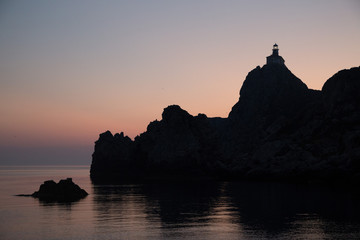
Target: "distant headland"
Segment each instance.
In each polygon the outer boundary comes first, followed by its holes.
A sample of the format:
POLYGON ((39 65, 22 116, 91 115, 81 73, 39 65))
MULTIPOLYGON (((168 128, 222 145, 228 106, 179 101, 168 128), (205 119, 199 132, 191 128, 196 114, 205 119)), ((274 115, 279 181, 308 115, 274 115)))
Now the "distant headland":
POLYGON ((199 179, 214 179, 237 180, 247 179, 260 180, 279 180, 309 182, 360 182, 360 66, 340 71, 327 80, 320 91, 310 89, 286 67, 284 59, 279 55, 279 47, 275 43, 271 57, 267 56, 267 62, 263 67, 259 66, 249 72, 241 88, 239 101, 234 105, 227 118, 209 118, 203 114, 193 116, 175 104, 164 109, 161 121, 155 120, 148 125, 147 130, 133 140, 121 133, 103 132, 95 143, 95 150, 92 156, 90 175, 93 182, 140 181, 170 179, 178 180, 199 179))

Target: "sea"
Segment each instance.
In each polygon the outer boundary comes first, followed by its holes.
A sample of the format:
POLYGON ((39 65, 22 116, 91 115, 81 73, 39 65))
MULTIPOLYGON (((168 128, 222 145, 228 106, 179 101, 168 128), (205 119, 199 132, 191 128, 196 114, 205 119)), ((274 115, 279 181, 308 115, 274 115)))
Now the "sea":
POLYGON ((360 239, 360 191, 359 187, 340 186, 332 187, 328 186, 257 182, 219 182, 213 181, 191 182, 170 182, 134 184, 98 185, 92 184, 89 175, 89 166, 0 166, 0 240, 36 240, 99 239, 103 240, 112 239, 249 239, 360 239), (72 203, 45 202, 29 197, 14 196, 20 194, 30 194, 37 190, 42 182, 51 179, 57 181, 69 177, 89 194, 86 198, 72 203))

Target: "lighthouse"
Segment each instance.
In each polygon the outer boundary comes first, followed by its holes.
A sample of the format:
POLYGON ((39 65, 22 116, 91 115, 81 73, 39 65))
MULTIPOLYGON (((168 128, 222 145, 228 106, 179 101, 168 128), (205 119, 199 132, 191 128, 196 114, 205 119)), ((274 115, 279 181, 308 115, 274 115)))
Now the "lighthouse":
POLYGON ((265 64, 269 65, 276 64, 280 65, 284 65, 285 60, 280 56, 279 55, 279 49, 277 44, 275 43, 273 46, 272 53, 273 54, 269 56, 265 59, 267 59, 267 63, 265 64))

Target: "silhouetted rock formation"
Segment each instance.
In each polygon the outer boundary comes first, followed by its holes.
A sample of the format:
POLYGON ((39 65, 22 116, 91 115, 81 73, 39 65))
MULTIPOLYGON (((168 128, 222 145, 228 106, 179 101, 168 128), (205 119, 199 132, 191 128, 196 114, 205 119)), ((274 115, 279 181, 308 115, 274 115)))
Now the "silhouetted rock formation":
POLYGON ((144 180, 162 178, 186 179, 195 178, 260 179, 290 179, 300 181, 360 181, 360 67, 339 71, 324 84, 322 91, 311 90, 284 65, 283 60, 278 63, 267 59, 272 63, 254 69, 247 76, 241 89, 239 101, 233 107, 228 118, 208 118, 204 113, 194 117, 176 105, 165 108, 161 120, 152 122, 148 125, 147 130, 133 141, 122 133, 113 135, 109 131, 102 134, 96 143, 91 169, 91 177, 93 181, 113 180, 144 180))
POLYGON ((237 125, 247 124, 243 127, 249 128, 249 124, 255 126, 266 124, 265 119, 267 121, 281 117, 290 117, 295 115, 299 110, 298 108, 302 109, 308 102, 307 96, 309 91, 307 87, 303 82, 290 72, 285 65, 266 65, 262 68, 258 67, 251 71, 246 78, 240 91, 240 96, 238 103, 235 104, 229 115, 230 120, 237 125))
POLYGON ((88 194, 85 190, 80 188, 79 186, 74 183, 73 182, 71 178, 66 178, 68 179, 60 180, 58 184, 52 180, 45 181, 41 186, 40 185, 39 191, 34 192, 31 196, 35 198, 39 198, 40 200, 49 201, 54 201, 69 202, 78 200, 87 196, 88 194))
POLYGON ((164 109, 161 121, 154 121, 149 124, 146 131, 132 141, 128 137, 124 137, 123 133, 113 135, 108 131, 100 135, 100 139, 96 142, 91 169, 91 177, 94 179, 100 179, 112 181, 116 179, 138 180, 147 179, 156 179, 165 177, 176 179, 180 177, 208 177, 208 171, 214 167, 213 162, 217 160, 219 155, 217 151, 218 146, 217 131, 214 125, 222 125, 222 119, 218 118, 213 120, 208 118, 204 114, 200 114, 196 117, 192 116, 187 112, 175 104, 164 109))
POLYGON ((263 72, 276 70, 276 73, 269 73, 270 77, 264 77, 259 73, 254 77, 251 71, 242 87, 240 100, 234 107, 229 116, 231 123, 228 137, 226 142, 229 161, 232 165, 228 168, 235 178, 239 177, 257 179, 261 178, 270 179, 292 179, 302 181, 337 181, 341 180, 352 181, 359 181, 360 139, 359 97, 360 67, 341 71, 326 82, 322 91, 307 90, 298 79, 290 76, 282 77, 287 70, 284 66, 275 69, 271 66, 265 66, 254 71, 263 72), (260 82, 257 87, 250 90, 249 81, 260 82), (272 87, 266 85, 268 80, 272 81, 272 87), (291 85, 285 83, 286 79, 292 81, 291 85), (245 90, 250 91, 248 96, 245 90), (269 96, 266 100, 264 96, 269 96))

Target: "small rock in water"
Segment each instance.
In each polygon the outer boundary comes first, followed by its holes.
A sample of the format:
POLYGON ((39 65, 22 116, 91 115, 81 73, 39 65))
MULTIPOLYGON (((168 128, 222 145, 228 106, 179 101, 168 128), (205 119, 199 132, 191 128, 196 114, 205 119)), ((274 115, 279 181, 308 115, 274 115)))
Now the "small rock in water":
POLYGON ((89 194, 83 189, 82 189, 72 181, 72 178, 69 178, 61 180, 57 183, 52 180, 45 181, 40 187, 38 191, 34 192, 31 196, 35 198, 39 198, 40 200, 53 201, 62 201, 67 202, 74 201, 78 200, 87 196, 89 194))

